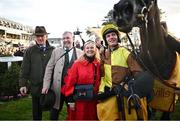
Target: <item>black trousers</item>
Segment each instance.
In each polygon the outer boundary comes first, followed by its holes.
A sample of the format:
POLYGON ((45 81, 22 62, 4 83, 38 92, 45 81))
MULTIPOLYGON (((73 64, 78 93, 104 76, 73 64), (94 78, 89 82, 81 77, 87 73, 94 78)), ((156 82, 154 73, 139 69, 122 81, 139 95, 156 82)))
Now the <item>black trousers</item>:
POLYGON ((33 120, 42 120, 42 110, 40 104, 40 97, 34 96, 32 94, 32 108, 33 120))
POLYGON ((61 111, 63 107, 65 101, 67 107, 68 105, 67 98, 61 93, 60 106, 59 110, 61 111))
POLYGON ((53 108, 50 110, 50 120, 54 121, 52 120, 58 120, 59 116, 59 114, 60 110, 53 108))
POLYGON ((65 96, 61 93, 61 96, 60 105, 59 109, 53 109, 55 108, 51 109, 50 114, 50 120, 58 120, 59 116, 59 112, 61 112, 65 101, 66 103, 66 107, 67 105, 67 101, 65 96))

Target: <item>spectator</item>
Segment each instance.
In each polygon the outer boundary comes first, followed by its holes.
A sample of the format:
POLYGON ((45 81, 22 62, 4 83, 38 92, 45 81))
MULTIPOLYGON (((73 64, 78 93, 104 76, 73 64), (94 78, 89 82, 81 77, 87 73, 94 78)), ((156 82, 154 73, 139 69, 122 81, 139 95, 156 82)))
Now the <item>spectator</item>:
POLYGON ((95 42, 94 42, 90 40, 90 41, 85 42, 84 47, 84 55, 73 64, 73 65, 70 70, 69 68, 68 74, 65 79, 65 84, 63 87, 62 91, 65 96, 67 96, 68 104, 68 115, 67 120, 98 120, 97 115, 96 107, 97 103, 97 101, 92 97, 88 99, 87 98, 87 97, 83 97, 80 99, 77 97, 80 95, 87 95, 88 97, 87 91, 88 90, 82 89, 85 92, 78 91, 77 89, 79 85, 88 87, 89 89, 92 85, 91 92, 92 90, 93 94, 97 94, 98 92, 99 85, 100 79, 100 63, 98 59, 96 57, 96 47, 95 42), (73 99, 74 97, 75 99, 75 100, 73 99))
POLYGON ((99 51, 100 49, 103 45, 103 41, 99 38, 101 37, 97 37, 95 40, 96 44, 96 46, 98 49, 99 51))
POLYGON ((62 109, 65 99, 64 94, 63 96, 60 92, 61 87, 64 82, 64 78, 68 69, 69 68, 70 68, 74 61, 82 55, 82 51, 81 50, 74 47, 73 46, 73 42, 74 42, 72 33, 68 31, 67 31, 63 33, 63 48, 56 48, 52 53, 52 55, 47 65, 45 73, 43 86, 42 93, 47 93, 49 89, 51 78, 53 75, 53 83, 51 88, 53 89, 56 94, 56 100, 55 104, 52 109, 50 119, 53 120, 58 120, 59 113, 62 109), (67 53, 61 58, 60 56, 64 54, 67 50, 67 53))
POLYGON ((14 54, 14 56, 19 56, 23 57, 24 53, 24 51, 23 47, 19 47, 18 49, 14 54))
POLYGON ((54 48, 50 46, 47 40, 48 36, 48 34, 44 26, 36 26, 34 35, 36 40, 36 45, 29 47, 25 52, 21 68, 20 79, 20 91, 22 95, 25 95, 27 92, 28 81, 30 82, 32 98, 32 106, 33 120, 42 120, 42 110, 40 106, 40 97, 43 84, 43 78, 45 71, 46 66, 51 56, 51 54, 54 48))
POLYGON ((79 40, 76 40, 75 44, 76 48, 82 49, 80 44, 79 40))

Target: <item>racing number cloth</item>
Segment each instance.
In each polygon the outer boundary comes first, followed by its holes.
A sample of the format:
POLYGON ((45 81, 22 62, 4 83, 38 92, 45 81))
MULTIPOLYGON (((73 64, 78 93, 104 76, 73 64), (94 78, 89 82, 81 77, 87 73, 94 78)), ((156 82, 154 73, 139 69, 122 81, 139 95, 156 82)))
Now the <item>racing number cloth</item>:
MULTIPOLYGON (((178 98, 176 94, 176 90, 173 88, 157 80, 155 80, 154 85, 154 97, 152 101, 151 101, 149 105, 153 108, 159 110, 165 111, 172 112, 175 110, 175 105, 176 101, 178 98)), ((169 84, 172 85, 177 85, 175 86, 180 87, 180 56, 177 52, 176 55, 177 53, 176 63, 175 67, 171 76, 169 80, 165 81, 169 84)))

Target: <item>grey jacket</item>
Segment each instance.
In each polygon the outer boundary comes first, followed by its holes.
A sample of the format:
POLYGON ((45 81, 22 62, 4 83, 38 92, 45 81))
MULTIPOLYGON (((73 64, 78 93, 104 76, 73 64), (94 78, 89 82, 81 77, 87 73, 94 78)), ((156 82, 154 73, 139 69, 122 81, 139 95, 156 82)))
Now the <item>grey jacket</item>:
MULTIPOLYGON (((44 78, 43 88, 49 88, 50 86, 52 75, 53 74, 53 81, 53 82, 51 87, 52 91, 53 89, 56 95, 56 99, 55 103, 53 107, 57 109, 59 109, 60 99, 60 97, 61 93, 60 93, 62 78, 62 73, 64 65, 65 57, 64 55, 61 59, 60 56, 65 52, 63 48, 55 48, 57 49, 53 50, 51 57, 47 65, 45 73, 44 78), (54 70, 54 74, 53 72, 53 68, 54 70)), ((76 48, 76 53, 78 59, 82 54, 82 51, 81 50, 76 48)))

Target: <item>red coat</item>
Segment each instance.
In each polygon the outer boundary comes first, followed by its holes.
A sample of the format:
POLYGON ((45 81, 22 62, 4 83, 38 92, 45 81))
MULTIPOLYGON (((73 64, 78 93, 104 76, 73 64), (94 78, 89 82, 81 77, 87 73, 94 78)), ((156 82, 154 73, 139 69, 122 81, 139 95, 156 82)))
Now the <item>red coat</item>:
MULTIPOLYGON (((77 60, 69 70, 68 72, 68 76, 66 76, 65 80, 65 84, 62 88, 62 93, 66 96, 72 95, 74 91, 74 86, 77 84, 94 84, 94 93, 97 94, 99 89, 100 79, 100 65, 99 61, 95 60, 91 63, 90 63, 86 60, 77 60), (94 80, 94 67, 95 69, 94 63, 96 66, 96 73, 96 80, 94 80)), ((96 110, 97 101, 95 100, 91 100, 89 101, 85 100, 81 101, 77 100, 79 101, 75 101, 75 111, 73 111, 68 108, 68 120, 97 120, 97 108, 96 110)))

